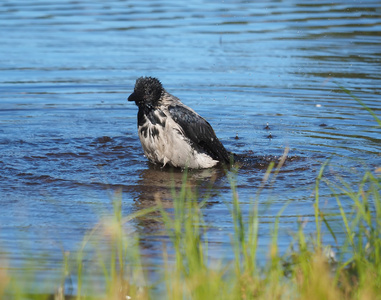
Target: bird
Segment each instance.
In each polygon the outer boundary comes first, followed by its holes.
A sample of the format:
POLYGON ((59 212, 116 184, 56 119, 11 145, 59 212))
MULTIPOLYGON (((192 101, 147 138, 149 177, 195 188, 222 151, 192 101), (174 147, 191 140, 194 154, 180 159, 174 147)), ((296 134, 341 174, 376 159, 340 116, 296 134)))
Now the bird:
POLYGON ((179 99, 165 90, 161 82, 156 77, 139 77, 136 81, 132 94, 128 97, 128 101, 134 101, 138 108, 137 119, 138 135, 145 155, 149 161, 162 167, 169 166, 177 168, 203 169, 213 167, 220 163, 225 164, 229 164, 231 156, 217 137, 211 125, 202 117, 191 108, 182 103, 179 99))

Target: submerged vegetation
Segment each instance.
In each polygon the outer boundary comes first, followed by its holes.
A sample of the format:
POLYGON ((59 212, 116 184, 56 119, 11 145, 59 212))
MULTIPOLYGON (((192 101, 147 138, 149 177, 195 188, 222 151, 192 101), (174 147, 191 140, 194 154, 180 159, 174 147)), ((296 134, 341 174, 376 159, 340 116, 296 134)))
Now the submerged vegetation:
MULTIPOLYGON (((273 225, 266 264, 257 264, 259 222, 258 199, 253 199, 249 214, 243 214, 237 191, 234 172, 228 171, 233 197, 229 204, 234 231, 231 237, 231 248, 225 250, 234 253, 234 259, 230 261, 212 259, 208 253, 208 227, 203 218, 203 210, 209 198, 203 198, 187 184, 185 171, 183 184, 180 190, 173 189, 173 209, 166 210, 158 197, 155 206, 125 217, 121 213, 121 192, 116 192, 113 197, 114 212, 112 218, 102 221, 84 237, 81 248, 76 254, 64 253, 59 277, 56 281, 55 294, 45 295, 32 293, 29 287, 41 284, 37 276, 30 275, 22 280, 3 264, 0 270, 0 299, 152 299, 156 298, 171 299, 381 299, 381 181, 377 173, 366 171, 356 188, 348 185, 340 178, 334 181, 326 179, 324 173, 327 163, 322 167, 316 180, 314 209, 316 226, 314 235, 305 235, 301 221, 287 252, 282 254, 278 251, 279 221, 282 210, 273 225), (158 278, 152 280, 149 272, 143 268, 144 260, 141 255, 139 237, 134 233, 128 233, 128 222, 138 218, 153 218, 162 223, 165 235, 169 237, 168 242, 163 244, 163 267, 158 278), (321 209, 319 190, 324 183, 332 190, 331 197, 337 204, 337 211, 326 213, 321 209), (323 226, 337 244, 331 247, 323 244, 323 226), (333 226, 340 226, 345 233, 345 239, 336 236, 333 226)), ((272 164, 265 175, 263 183, 274 180, 280 167, 272 164)), ((39 262, 30 264, 27 274, 39 273, 42 267, 39 262)))

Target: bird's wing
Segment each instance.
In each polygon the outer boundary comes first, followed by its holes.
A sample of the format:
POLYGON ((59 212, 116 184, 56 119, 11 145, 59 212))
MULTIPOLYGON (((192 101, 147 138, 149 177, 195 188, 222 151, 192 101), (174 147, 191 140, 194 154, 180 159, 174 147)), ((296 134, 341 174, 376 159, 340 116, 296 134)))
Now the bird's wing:
POLYGON ((193 111, 184 105, 170 105, 168 108, 169 113, 173 119, 183 130, 186 136, 191 142, 195 144, 208 154, 214 159, 225 162, 229 162, 229 154, 225 148, 222 144, 218 139, 213 129, 209 123, 203 118, 193 111))

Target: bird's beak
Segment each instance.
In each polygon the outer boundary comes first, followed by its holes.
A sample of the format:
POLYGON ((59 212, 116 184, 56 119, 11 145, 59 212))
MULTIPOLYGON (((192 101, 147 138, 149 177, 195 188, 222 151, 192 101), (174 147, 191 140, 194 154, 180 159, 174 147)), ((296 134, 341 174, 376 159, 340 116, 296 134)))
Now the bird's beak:
POLYGON ((135 101, 135 97, 136 98, 134 91, 128 98, 127 100, 130 101, 135 101))

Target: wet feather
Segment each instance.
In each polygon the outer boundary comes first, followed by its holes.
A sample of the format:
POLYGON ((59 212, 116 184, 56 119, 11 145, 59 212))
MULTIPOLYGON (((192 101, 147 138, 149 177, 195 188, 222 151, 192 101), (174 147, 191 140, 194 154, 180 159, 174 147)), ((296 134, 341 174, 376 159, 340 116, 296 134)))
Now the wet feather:
POLYGON ((128 100, 135 102, 139 109, 138 114, 138 133, 145 154, 150 161, 163 166, 168 165, 176 167, 203 168, 207 168, 215 166, 218 162, 229 163, 229 154, 216 136, 212 126, 203 118, 192 109, 183 104, 179 99, 166 91, 162 86, 158 79, 150 77, 141 77, 137 79, 133 93, 129 96, 128 100))

